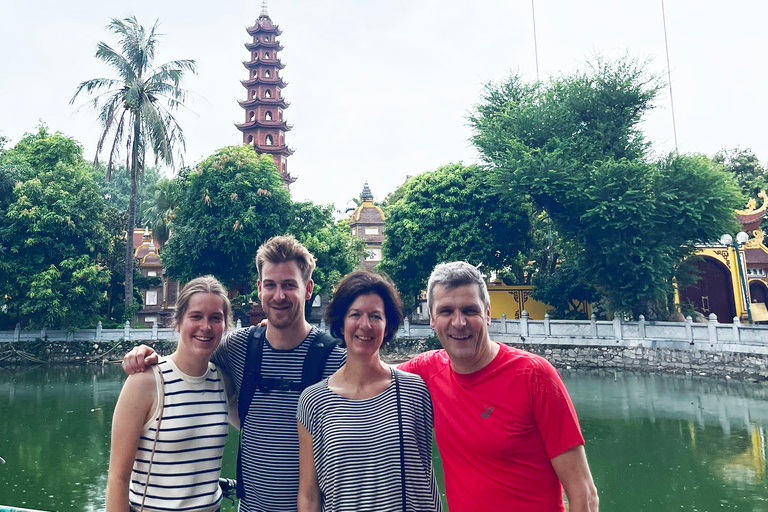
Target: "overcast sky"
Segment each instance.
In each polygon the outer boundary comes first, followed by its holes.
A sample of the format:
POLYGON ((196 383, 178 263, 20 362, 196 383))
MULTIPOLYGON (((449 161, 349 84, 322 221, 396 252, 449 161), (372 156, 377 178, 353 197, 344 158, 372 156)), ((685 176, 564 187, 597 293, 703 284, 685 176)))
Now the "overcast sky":
MULTIPOLYGON (((300 179, 291 187, 294 198, 345 207, 350 198, 358 196, 367 180, 376 199, 381 200, 410 176, 452 162, 473 163, 478 158, 468 141, 471 132, 466 121, 487 82, 502 80, 515 70, 531 80, 537 79, 531 0, 269 0, 269 16, 283 30, 281 60, 286 66, 281 75, 289 84, 282 94, 291 103, 284 116, 293 127, 285 141, 297 151, 288 160, 288 170, 300 179)), ((220 147, 241 143, 242 136, 232 123, 244 121, 244 112, 236 102, 247 95, 239 80, 247 78, 246 26, 252 25, 260 13, 261 1, 138 0, 122 1, 3 0, 0 4, 0 133, 15 142, 26 132, 34 130, 39 121, 82 142, 86 158, 92 159, 99 130, 93 112, 68 105, 79 83, 90 78, 111 76, 109 70, 93 57, 98 41, 116 41, 104 28, 111 18, 134 14, 146 26, 159 19, 164 36, 156 62, 185 58, 196 59, 199 72, 183 84, 196 94, 189 111, 178 114, 188 140, 185 163, 194 164, 220 147)), ((752 148, 763 163, 768 159, 766 65, 768 3, 755 0, 666 0, 665 7, 679 150, 711 155, 722 148, 752 148)), ((661 0, 622 1, 612 0, 534 0, 540 77, 571 73, 597 52, 613 57, 624 53, 651 60, 651 71, 667 73, 661 0)), ((659 155, 674 149, 670 96, 666 90, 644 128, 659 155)))

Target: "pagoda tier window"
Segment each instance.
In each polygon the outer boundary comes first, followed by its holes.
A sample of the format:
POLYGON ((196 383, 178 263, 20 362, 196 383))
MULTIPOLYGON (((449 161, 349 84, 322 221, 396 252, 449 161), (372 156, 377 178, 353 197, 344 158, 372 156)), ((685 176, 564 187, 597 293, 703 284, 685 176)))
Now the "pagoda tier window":
POLYGON ((271 111, 267 111, 265 114, 265 120, 268 121, 272 121, 272 115, 271 111))
POLYGON ((253 136, 251 135, 249 135, 247 140, 249 144, 253 143, 253 136))
POLYGON ((266 60, 270 59, 270 55, 269 52, 266 52, 264 55, 264 59, 266 60))
POLYGON ((250 111, 249 114, 249 120, 252 121, 255 119, 255 113, 254 111, 250 111))
POLYGON ((267 98, 271 98, 271 92, 270 90, 266 90, 264 94, 264 97, 267 98))
POLYGON ((266 78, 270 78, 271 76, 271 74, 269 70, 266 70, 265 72, 265 76, 266 78))
POLYGON ((256 78, 257 76, 257 71, 253 70, 251 74, 251 78, 256 78))
POLYGON ((265 138, 265 145, 271 146, 272 144, 273 146, 273 139, 271 135, 267 135, 265 138))
POLYGON ((254 98, 256 93, 256 91, 255 90, 251 90, 250 93, 250 98, 254 98))

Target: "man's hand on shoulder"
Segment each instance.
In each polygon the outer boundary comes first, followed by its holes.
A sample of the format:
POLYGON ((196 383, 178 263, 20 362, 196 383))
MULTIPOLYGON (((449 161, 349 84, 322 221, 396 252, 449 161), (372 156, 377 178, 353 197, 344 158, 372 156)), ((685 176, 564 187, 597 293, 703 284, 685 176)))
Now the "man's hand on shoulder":
POLYGON ((145 345, 141 345, 134 348, 124 356, 122 363, 122 367, 125 372, 130 375, 143 372, 149 368, 149 367, 157 364, 159 360, 158 354, 151 348, 145 345))

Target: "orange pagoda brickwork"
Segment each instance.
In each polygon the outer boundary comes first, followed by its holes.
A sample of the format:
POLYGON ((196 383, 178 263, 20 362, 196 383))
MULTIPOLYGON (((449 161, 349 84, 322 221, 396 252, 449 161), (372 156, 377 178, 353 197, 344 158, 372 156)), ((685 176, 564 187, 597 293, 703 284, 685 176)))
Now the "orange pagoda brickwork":
POLYGON ((285 133, 292 128, 284 119, 283 112, 289 105, 282 96, 282 91, 287 85, 280 76, 280 72, 284 67, 277 55, 283 48, 276 38, 283 33, 272 21, 267 13, 266 2, 262 2, 261 14, 253 26, 247 28, 247 32, 252 38, 252 42, 244 43, 250 54, 250 59, 242 63, 248 71, 248 78, 240 81, 247 91, 247 99, 239 101, 240 106, 244 109, 245 121, 235 125, 243 133, 243 143, 252 145, 259 154, 267 153, 273 156, 274 162, 287 187, 297 179, 290 175, 287 169, 287 158, 295 151, 288 147, 285 141, 285 133))

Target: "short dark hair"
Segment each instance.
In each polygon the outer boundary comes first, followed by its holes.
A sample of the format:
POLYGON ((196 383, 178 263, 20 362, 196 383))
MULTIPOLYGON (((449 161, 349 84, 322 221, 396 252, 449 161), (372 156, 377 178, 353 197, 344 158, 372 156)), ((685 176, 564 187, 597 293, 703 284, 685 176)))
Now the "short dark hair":
POLYGON ((274 264, 286 263, 291 261, 295 261, 299 269, 303 279, 306 283, 310 281, 316 265, 316 261, 313 255, 292 235, 281 235, 272 237, 261 245, 257 252, 256 259, 257 268, 259 275, 259 279, 262 279, 262 271, 264 263, 267 262, 274 264))
POLYGON ((337 286, 327 312, 326 317, 333 336, 340 339, 342 348, 346 346, 343 333, 344 319, 349 308, 360 295, 375 294, 383 300, 386 324, 382 346, 394 337, 403 320, 402 302, 399 293, 392 282, 387 276, 367 270, 359 270, 351 273, 344 277, 337 286))

